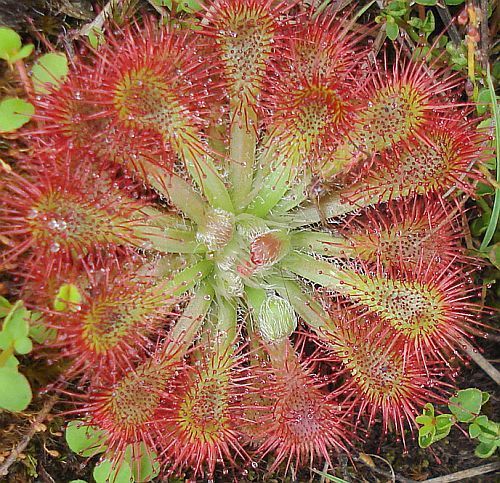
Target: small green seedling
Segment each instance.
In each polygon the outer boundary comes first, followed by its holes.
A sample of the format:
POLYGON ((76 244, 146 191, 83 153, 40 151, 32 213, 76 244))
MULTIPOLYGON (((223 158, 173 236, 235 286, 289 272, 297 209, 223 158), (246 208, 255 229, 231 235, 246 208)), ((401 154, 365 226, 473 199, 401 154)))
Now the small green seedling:
POLYGON ((29 56, 33 51, 34 47, 32 44, 22 45, 21 37, 12 29, 5 27, 0 27, 0 59, 6 60, 10 67, 17 62, 29 56))
POLYGON ((453 42, 448 42, 445 48, 450 57, 450 65, 453 70, 460 70, 465 69, 468 63, 467 56, 467 50, 463 41, 458 45, 454 45, 453 42))
POLYGON ((105 483, 111 481, 118 483, 140 483, 150 481, 159 474, 159 465, 156 460, 156 454, 149 452, 143 444, 133 450, 132 445, 129 445, 125 451, 123 457, 118 464, 113 464, 112 455, 107 452, 107 447, 105 444, 104 433, 84 421, 78 420, 69 423, 66 429, 66 441, 71 450, 81 456, 86 457, 91 457, 101 453, 104 453, 99 463, 93 470, 93 477, 97 483, 105 483))
MULTIPOLYGON (((11 132, 18 129, 29 121, 34 113, 34 106, 21 98, 11 97, 2 100, 0 103, 0 133, 11 132)), ((34 48, 33 44, 22 45, 21 37, 12 29, 5 27, 0 27, 0 58, 6 61, 10 68, 17 62, 31 55, 34 48)))
POLYGON ((173 4, 175 4, 177 12, 182 12, 191 13, 196 12, 201 10, 202 8, 201 2, 198 0, 178 0, 173 2, 172 0, 154 0, 154 3, 159 6, 163 6, 172 11, 173 4))
POLYGON ((448 435, 454 423, 452 415, 446 414, 440 415, 436 417, 434 412, 434 408, 432 404, 428 403, 424 407, 423 414, 415 419, 420 424, 423 426, 419 429, 419 447, 426 448, 431 445, 431 444, 444 438, 448 435))
POLYGON ((382 10, 381 15, 377 16, 374 20, 378 23, 385 23, 385 28, 386 34, 389 39, 393 41, 398 37, 399 33, 399 27, 398 22, 407 14, 408 10, 408 3, 403 0, 394 0, 384 9, 382 10))
POLYGON ((423 20, 418 17, 413 17, 408 20, 408 24, 414 27, 417 32, 422 34, 426 40, 434 32, 435 28, 435 20, 432 10, 427 11, 425 19, 423 20))
POLYGON ((2 298, 0 305, 1 309, 0 314, 5 314, 1 332, 0 333, 0 362, 0 408, 11 411, 17 412, 25 410, 29 404, 32 398, 32 392, 28 381, 25 376, 18 372, 18 366, 19 362, 15 356, 15 353, 23 355, 29 353, 32 349, 32 342, 29 336, 29 322, 31 314, 24 306, 21 300, 11 306, 7 300, 2 298), (11 307, 6 314, 7 304, 11 307))
POLYGON ((459 423, 469 424, 469 437, 479 440, 479 444, 476 448, 475 455, 481 458, 487 458, 493 455, 496 450, 500 445, 500 424, 489 420, 485 415, 480 414, 482 406, 489 400, 489 394, 474 388, 469 388, 458 392, 456 396, 450 398, 448 407, 452 414, 442 414, 436 417, 433 405, 428 403, 424 406, 423 413, 415 419, 420 426, 419 431, 419 446, 425 448, 449 435, 452 425, 459 423))

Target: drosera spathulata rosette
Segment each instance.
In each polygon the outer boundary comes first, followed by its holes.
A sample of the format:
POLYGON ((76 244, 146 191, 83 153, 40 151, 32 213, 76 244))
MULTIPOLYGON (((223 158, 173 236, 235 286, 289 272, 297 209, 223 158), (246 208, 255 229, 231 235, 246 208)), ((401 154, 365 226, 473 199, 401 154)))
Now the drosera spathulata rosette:
POLYGON ((453 386, 452 364, 464 341, 477 332, 479 309, 471 301, 474 291, 469 279, 474 263, 462 250, 461 195, 472 189, 484 141, 460 100, 461 78, 440 66, 397 55, 372 63, 366 38, 351 32, 349 20, 328 10, 318 16, 296 13, 295 7, 269 0, 215 0, 207 3, 194 30, 168 29, 150 17, 123 27, 106 28, 104 44, 77 56, 63 85, 36 99, 35 127, 25 133, 28 150, 15 174, 5 175, 1 188, 1 226, 10 243, 5 256, 23 282, 19 288, 31 305, 45 310, 47 325, 57 333, 39 351, 60 350, 65 360, 66 382, 77 382, 73 395, 76 414, 99 434, 106 459, 118 466, 132 453, 140 462, 149 453, 163 475, 184 474, 194 478, 237 472, 271 457, 273 471, 335 460, 336 452, 349 452, 376 423, 404 438, 424 402, 442 402, 453 386), (59 313, 51 305, 58 286, 71 282, 82 295, 78 305, 59 313), (323 197, 314 189, 318 180, 329 188, 323 197))

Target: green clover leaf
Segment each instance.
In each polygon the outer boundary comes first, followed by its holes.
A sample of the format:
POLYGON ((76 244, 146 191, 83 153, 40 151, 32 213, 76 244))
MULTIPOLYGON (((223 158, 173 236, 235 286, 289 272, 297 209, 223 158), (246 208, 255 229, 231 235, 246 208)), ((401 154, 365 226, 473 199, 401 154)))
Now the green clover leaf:
POLYGON ((34 46, 30 44, 23 46, 22 45, 21 37, 13 30, 7 27, 0 27, 0 59, 6 60, 9 64, 13 64, 17 61, 27 57, 32 53, 34 46))
POLYGON ((448 406, 450 410, 460 422, 471 422, 476 418, 480 411, 482 404, 482 393, 479 389, 469 388, 458 392, 456 396, 450 398, 448 406))
POLYGON ((433 437, 434 436, 436 432, 436 428, 434 424, 430 423, 432 424, 425 425, 420 428, 419 429, 419 436, 429 436, 433 437))
POLYGON ((1 296, 0 297, 0 318, 6 317, 10 311, 12 306, 9 301, 5 298, 1 296))
POLYGON ((17 339, 16 339, 14 343, 14 348, 17 353, 22 355, 27 354, 32 351, 33 345, 31 339, 27 337, 22 337, 17 339))
MULTIPOLYGON (((182 12, 193 13, 199 11, 203 8, 201 2, 198 0, 178 0, 176 3, 176 8, 177 12, 182 12)), ((173 5, 172 0, 154 0, 154 3, 159 6, 164 6, 171 10, 173 5)))
POLYGON ((387 21, 386 26, 386 33, 388 38, 393 41, 398 37, 399 33, 399 26, 395 23, 393 18, 388 16, 388 20, 392 19, 392 22, 387 21))
POLYGON ((33 67, 32 71, 33 83, 35 92, 39 94, 47 94, 51 88, 57 88, 65 79, 69 71, 67 59, 64 53, 54 52, 43 55, 39 58, 33 67))
POLYGON ((36 323, 32 323, 30 327, 29 334, 30 338, 39 344, 43 344, 45 342, 49 341, 53 341, 57 337, 57 333, 56 329, 46 326, 43 322, 35 322, 36 323))
POLYGON ((130 445, 126 448, 124 459, 129 465, 132 470, 132 475, 135 481, 140 482, 144 482, 149 481, 158 475, 160 471, 160 466, 157 460, 157 454, 153 452, 142 442, 139 447, 130 445))
POLYGON ((431 434, 425 435, 423 436, 419 434, 418 443, 420 447, 424 449, 430 446, 433 442, 433 435, 431 434))
POLYGON ((396 0, 392 2, 391 2, 386 9, 390 16, 395 17, 401 17, 407 12, 408 8, 407 3, 404 1, 396 0))
POLYGON ((104 460, 94 468, 93 475, 96 483, 106 483, 110 482, 117 483, 132 483, 134 480, 130 466, 127 461, 122 460, 118 467, 115 467, 110 460, 104 460))
POLYGON ((29 323, 30 313, 23 305, 21 300, 14 305, 4 321, 3 328, 3 332, 9 337, 11 342, 27 337, 29 332, 29 323))
POLYGON ((12 344, 12 339, 10 335, 6 332, 1 330, 0 335, 0 349, 3 350, 7 350, 12 344))
POLYGON ((450 414, 443 414, 436 417, 436 427, 438 431, 442 431, 451 428, 451 427, 454 423, 454 419, 452 415, 450 414))
POLYGON ((469 436, 472 438, 477 438, 481 432, 481 429, 479 425, 475 423, 471 423, 469 426, 469 436))
POLYGON ((75 420, 70 422, 67 427, 65 435, 67 443, 71 450, 81 456, 88 457, 93 456, 106 450, 103 444, 104 437, 103 432, 96 428, 87 424, 83 421, 79 420, 75 420))
POLYGON ((6 360, 3 366, 3 367, 15 369, 18 367, 19 363, 18 359, 15 356, 11 355, 6 360))
POLYGON ((25 376, 21 374, 14 367, 4 367, 0 367, 0 408, 14 412, 24 411, 28 406, 32 398, 32 392, 28 381, 25 376))
POLYGON ((480 458, 487 458, 493 455, 496 450, 499 446, 500 442, 496 441, 497 442, 494 441, 490 442, 482 442, 476 447, 475 451, 475 455, 479 457, 480 458))
POLYGON ((22 44, 21 37, 13 30, 9 28, 5 27, 0 27, 0 58, 10 63, 12 58, 18 53, 21 48, 22 44))
POLYGON ((35 111, 34 106, 30 103, 22 99, 14 97, 4 99, 0 103, 0 132, 11 132, 20 128, 30 120, 35 111))
POLYGON ((423 425, 423 426, 432 425, 434 424, 434 418, 431 416, 424 415, 420 415, 415 419, 417 423, 423 425))

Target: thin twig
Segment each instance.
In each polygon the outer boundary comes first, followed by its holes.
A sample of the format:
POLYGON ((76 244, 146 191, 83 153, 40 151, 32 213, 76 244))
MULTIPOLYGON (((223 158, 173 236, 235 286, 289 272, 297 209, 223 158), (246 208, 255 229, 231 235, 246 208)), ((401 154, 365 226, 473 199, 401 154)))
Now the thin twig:
POLYGON ((384 43, 386 37, 386 33, 384 29, 380 29, 377 34, 373 43, 371 51, 369 53, 369 58, 373 66, 374 65, 375 66, 377 59, 379 53, 384 43))
POLYGON ((152 0, 146 0, 149 5, 159 14, 162 18, 166 16, 167 14, 164 8, 160 6, 152 0))
MULTIPOLYGON (((326 474, 328 472, 329 464, 326 460, 323 467, 322 473, 326 474)), ((326 478, 323 474, 322 476, 321 474, 320 483, 326 483, 326 478)))
POLYGON ((470 478, 492 472, 500 469, 500 462, 496 462, 477 467, 438 477, 425 480, 421 483, 446 483, 458 481, 470 481, 470 478))
POLYGON ((500 385, 500 372, 474 348, 467 340, 461 339, 460 343, 469 357, 494 381, 495 381, 497 385, 500 385))
POLYGON ((391 479, 391 481, 396 481, 402 483, 417 483, 415 480, 409 479, 402 476, 398 474, 396 474, 392 471, 388 472, 377 467, 369 464, 361 458, 357 457, 352 458, 357 462, 361 463, 374 472, 380 475, 391 479))
POLYGON ((388 460, 380 456, 373 454, 368 455, 373 458, 376 458, 382 461, 389 467, 391 476, 391 482, 395 482, 396 480, 396 476, 394 470, 392 466, 388 460))
POLYGON ((444 25, 448 30, 449 35, 452 42, 456 47, 461 43, 461 38, 458 30, 453 20, 447 5, 443 1, 443 3, 437 2, 437 9, 438 13, 442 20, 444 25))
POLYGON ((9 455, 0 467, 0 476, 7 476, 10 466, 15 463, 18 457, 26 448, 31 440, 38 430, 39 426, 46 418, 52 409, 58 398, 57 396, 53 396, 47 400, 33 422, 29 431, 21 439, 15 448, 13 448, 9 455))
POLYGON ((108 18, 112 16, 113 11, 121 2, 121 0, 109 0, 109 1, 93 21, 83 25, 79 32, 80 36, 86 36, 94 30, 100 31, 108 18))

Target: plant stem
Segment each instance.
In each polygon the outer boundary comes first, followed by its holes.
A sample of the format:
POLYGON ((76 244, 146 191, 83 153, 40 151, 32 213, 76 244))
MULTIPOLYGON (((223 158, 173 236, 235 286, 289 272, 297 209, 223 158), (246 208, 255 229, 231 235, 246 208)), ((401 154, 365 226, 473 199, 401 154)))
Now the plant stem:
POLYGON ((183 314, 177 321, 168 334, 169 343, 167 343, 166 352, 172 345, 177 352, 182 356, 184 352, 192 343, 202 325, 205 318, 212 303, 214 295, 214 291, 209 283, 202 283, 183 312, 183 314))
POLYGON ((349 257, 354 255, 354 250, 350 248, 346 239, 339 236, 334 236, 328 233, 323 232, 303 231, 292 234, 291 242, 293 248, 306 251, 313 252, 321 256, 327 256, 343 258, 349 257))
POLYGON ((229 354, 233 352, 232 347, 237 335, 237 313, 236 306, 228 300, 221 296, 216 296, 217 300, 216 305, 218 309, 213 319, 209 322, 210 324, 209 330, 204 330, 204 334, 208 339, 207 341, 212 344, 215 350, 222 354, 229 354))
POLYGON ((164 196, 168 198, 175 207, 180 210, 193 221, 197 224, 201 224, 204 219, 206 205, 200 195, 194 191, 193 187, 186 181, 173 173, 168 172, 160 167, 146 161, 143 164, 144 172, 147 173, 147 179, 154 189, 164 196))
MULTIPOLYGON (((261 359, 265 358, 261 347, 259 334, 256 330, 256 323, 253 321, 258 317, 260 308, 267 296, 266 292, 264 289, 245 286, 245 291, 247 303, 251 307, 250 318, 247 322, 247 328, 250 350, 257 355, 261 359)), ((254 359, 252 358, 252 363, 255 363, 254 359)))
POLYGON ((272 366, 279 371, 285 367, 289 364, 297 360, 297 357, 289 339, 286 338, 279 341, 269 344, 265 344, 266 351, 270 357, 270 361, 272 366))
POLYGON ((3 367, 6 363, 9 358, 14 354, 14 347, 12 343, 8 348, 3 351, 2 352, 0 355, 0 367, 3 367))
POLYGON ((181 226, 186 225, 185 220, 180 216, 175 213, 169 212, 164 212, 152 206, 146 206, 140 210, 139 219, 143 218, 144 214, 147 218, 149 223, 154 226, 164 228, 178 227, 181 226))
POLYGON ((312 177, 309 169, 300 177, 297 184, 294 184, 281 200, 277 203, 273 209, 273 214, 271 215, 278 217, 283 215, 297 207, 302 203, 307 200, 309 194, 308 189, 311 183, 312 177))
POLYGON ((312 295, 304 293, 298 283, 285 278, 271 277, 268 281, 282 297, 288 300, 297 313, 315 332, 319 333, 329 319, 329 317, 320 305, 312 299, 312 295))
POLYGON ((19 76, 22 82, 24 88, 29 98, 33 97, 34 95, 33 87, 30 79, 27 73, 26 68, 24 61, 21 59, 17 61, 16 60, 15 65, 18 71, 19 76))
POLYGON ((232 189, 232 197, 237 214, 246 206, 247 199, 252 187, 253 176, 257 138, 256 128, 257 124, 257 116, 255 112, 252 108, 246 108, 242 119, 237 119, 232 122, 230 137, 230 154, 231 162, 229 168, 229 172, 232 189))
MULTIPOLYGON (((394 475, 392 471, 390 472, 380 469, 367 463, 365 459, 360 457, 353 457, 354 461, 358 462, 363 464, 375 473, 379 474, 388 478, 392 479, 387 481, 396 481, 402 483, 418 483, 417 480, 409 479, 404 477, 397 474, 394 475)), ((426 481, 428 480, 423 480, 426 481)))
POLYGON ((346 287, 343 283, 340 274, 341 270, 330 263, 318 260, 308 255, 298 252, 294 252, 283 259, 280 263, 284 268, 291 271, 296 274, 313 282, 340 292, 345 292, 346 287))
POLYGON ((208 153, 204 152, 202 148, 191 149, 189 146, 185 146, 180 154, 185 161, 186 166, 191 176, 202 191, 210 204, 214 208, 219 208, 231 212, 233 211, 233 205, 228 191, 219 175, 215 166, 212 162, 208 153))
POLYGON ((208 276, 213 271, 213 262, 205 260, 202 260, 194 265, 183 270, 170 279, 164 282, 163 288, 166 296, 179 296, 194 287, 199 282, 208 276))
POLYGON ((182 230, 173 228, 162 228, 150 226, 146 226, 143 230, 136 230, 137 234, 142 237, 146 237, 148 241, 152 243, 152 249, 165 253, 189 253, 193 254, 206 252, 206 246, 196 240, 196 233, 193 231, 182 230))
POLYGON ((446 28, 452 42, 456 47, 461 43, 461 38, 457 28, 452 18, 449 10, 447 5, 443 2, 436 5, 438 13, 443 23, 446 28))
POLYGON ((481 16, 480 22, 481 42, 481 62, 486 71, 488 69, 490 41, 489 40, 488 10, 489 10, 488 0, 480 0, 481 16))
POLYGON ((253 196, 253 201, 246 211, 256 216, 263 217, 281 200, 283 196, 289 189, 297 173, 297 161, 298 157, 297 153, 286 151, 280 154, 276 159, 269 159, 269 155, 264 158, 264 163, 268 163, 272 166, 269 174, 263 181, 258 192, 253 196))
POLYGON ((265 290, 260 288, 256 288, 245 286, 245 291, 248 302, 252 308, 256 316, 258 313, 262 304, 265 300, 267 296, 265 290))

